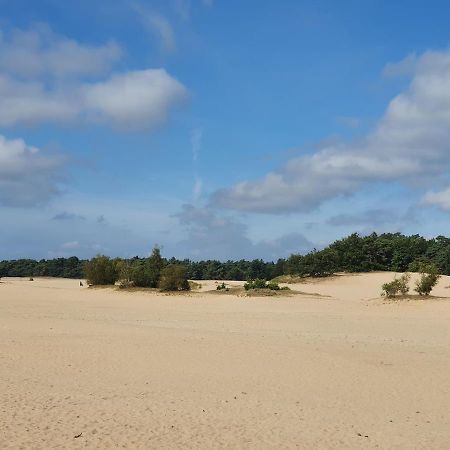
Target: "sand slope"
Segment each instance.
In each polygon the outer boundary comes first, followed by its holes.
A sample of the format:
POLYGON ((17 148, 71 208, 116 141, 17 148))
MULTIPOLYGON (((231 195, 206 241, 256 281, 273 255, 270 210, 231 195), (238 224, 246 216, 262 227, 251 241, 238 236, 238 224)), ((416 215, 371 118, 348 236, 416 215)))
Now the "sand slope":
MULTIPOLYGON (((5 278, 0 285, 0 448, 114 448, 197 449, 223 448, 276 449, 287 448, 326 449, 331 448, 450 449, 450 299, 385 303, 379 299, 380 284, 392 278, 388 273, 343 276, 294 286, 300 291, 324 294, 331 297, 247 298, 211 294, 202 292, 214 283, 205 283, 202 291, 185 296, 119 292, 109 289, 95 290, 79 287, 77 280, 37 279, 33 282, 5 278)), ((436 294, 450 297, 450 278, 442 277, 436 294)))

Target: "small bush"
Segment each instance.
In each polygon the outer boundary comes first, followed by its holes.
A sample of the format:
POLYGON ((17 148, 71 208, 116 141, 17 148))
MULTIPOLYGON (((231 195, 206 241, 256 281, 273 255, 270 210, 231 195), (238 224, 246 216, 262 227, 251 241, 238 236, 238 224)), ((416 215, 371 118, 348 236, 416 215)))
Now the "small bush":
POLYGON ((437 283, 440 277, 438 270, 436 266, 432 264, 426 264, 421 267, 420 272, 420 279, 416 282, 416 286, 415 290, 419 295, 424 296, 428 296, 431 292, 433 288, 437 283))
POLYGON ((170 264, 161 271, 161 275, 159 287, 160 287, 161 291, 179 291, 181 290, 186 291, 190 290, 190 286, 187 277, 187 271, 185 266, 178 264, 170 264))
POLYGON ((280 290, 280 286, 278 285, 279 284, 273 281, 271 281, 267 283, 266 287, 271 290, 280 290))
POLYGON ((217 290, 222 290, 229 291, 229 289, 225 283, 223 282, 217 286, 216 289, 217 290))
POLYGON ((250 280, 246 282, 244 286, 245 290, 259 289, 280 290, 280 288, 277 282, 273 281, 267 282, 266 280, 262 279, 256 279, 254 280, 250 280))
POLYGON ((258 289, 263 289, 267 287, 267 283, 266 280, 256 278, 258 279, 247 281, 244 285, 245 290, 258 289))
POLYGON ((399 278, 396 278, 392 281, 388 283, 382 284, 382 296, 389 298, 395 297, 399 293, 405 295, 409 292, 409 288, 408 284, 410 279, 410 274, 406 273, 399 278))
POLYGON ((98 255, 85 263, 84 268, 85 276, 89 284, 94 285, 114 285, 118 278, 118 274, 114 263, 109 257, 102 255, 98 255))

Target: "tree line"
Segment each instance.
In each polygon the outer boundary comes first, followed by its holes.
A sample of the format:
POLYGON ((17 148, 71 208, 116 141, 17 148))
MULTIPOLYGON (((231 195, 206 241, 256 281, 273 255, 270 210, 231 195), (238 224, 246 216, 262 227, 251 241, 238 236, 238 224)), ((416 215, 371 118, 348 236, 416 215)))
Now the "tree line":
POLYGON ((368 272, 372 271, 419 272, 423 266, 431 264, 436 267, 440 274, 450 275, 450 238, 439 236, 428 240, 418 235, 406 236, 400 233, 385 233, 379 235, 375 233, 365 236, 354 233, 347 237, 334 242, 323 250, 310 252, 306 255, 294 254, 289 257, 285 263, 285 272, 292 275, 307 276, 326 276, 338 272, 368 272))
MULTIPOLYGON (((181 260, 174 258, 162 258, 163 265, 181 265, 185 267, 189 279, 204 280, 209 279, 232 280, 244 281, 257 278, 268 279, 284 274, 284 259, 280 259, 276 262, 266 262, 260 259, 250 261, 244 260, 222 262, 217 260, 195 261, 187 259, 181 260)), ((46 260, 44 259, 38 261, 30 259, 8 260, 0 261, 0 277, 37 277, 42 276, 72 278, 84 278, 84 268, 88 260, 83 260, 75 257, 46 260)), ((128 259, 116 258, 112 260, 118 263, 125 263, 130 267, 135 267, 142 273, 148 258, 136 257, 128 259)))
MULTIPOLYGON (((450 275, 450 238, 440 236, 430 239, 416 235, 406 236, 400 233, 374 233, 364 236, 355 233, 334 242, 322 250, 314 250, 306 254, 293 254, 285 260, 281 258, 274 262, 269 262, 258 259, 253 260, 223 261, 213 260, 201 261, 183 260, 162 258, 159 254, 161 267, 172 266, 183 266, 188 278, 198 280, 208 279, 231 280, 247 280, 262 279, 269 280, 281 275, 310 276, 327 276, 337 272, 365 272, 376 271, 417 272, 425 264, 432 264, 437 267, 440 274, 450 275)), ((0 276, 29 277, 48 276, 53 277, 84 278, 87 261, 75 257, 44 260, 23 259, 0 262, 0 276)), ((130 259, 113 259, 116 265, 121 266, 118 270, 127 271, 137 278, 150 277, 149 262, 153 255, 146 258, 135 257, 130 259)))

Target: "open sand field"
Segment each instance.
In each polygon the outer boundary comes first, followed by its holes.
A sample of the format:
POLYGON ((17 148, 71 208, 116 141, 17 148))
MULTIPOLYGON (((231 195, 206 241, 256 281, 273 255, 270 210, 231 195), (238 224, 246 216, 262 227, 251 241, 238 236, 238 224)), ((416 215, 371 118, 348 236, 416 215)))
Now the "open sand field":
MULTIPOLYGON (((450 449, 450 298, 386 302, 379 297, 381 283, 390 280, 394 274, 374 273, 343 276, 292 286, 302 292, 323 294, 252 298, 203 292, 216 284, 202 282, 202 290, 184 296, 79 287, 78 280, 39 279, 3 279, 0 285, 0 449, 98 448, 187 449, 354 449, 450 449)), ((450 297, 450 278, 443 276, 433 294, 450 297)))

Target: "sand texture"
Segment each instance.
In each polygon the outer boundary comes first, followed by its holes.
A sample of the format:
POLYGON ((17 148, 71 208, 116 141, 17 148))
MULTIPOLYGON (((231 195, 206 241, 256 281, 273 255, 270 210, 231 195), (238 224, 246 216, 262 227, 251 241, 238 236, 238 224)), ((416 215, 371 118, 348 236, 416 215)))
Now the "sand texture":
MULTIPOLYGON (((373 449, 450 449, 450 298, 419 300, 386 301, 379 297, 381 283, 394 277, 389 272, 342 276, 290 286, 307 293, 286 297, 245 297, 204 292, 215 287, 214 282, 202 283, 202 289, 192 294, 171 296, 152 292, 128 292, 80 287, 78 280, 38 279, 2 279, 0 285, 0 449, 124 448, 137 449, 373 449)), ((443 277, 433 294, 450 297, 450 277, 443 277)))

